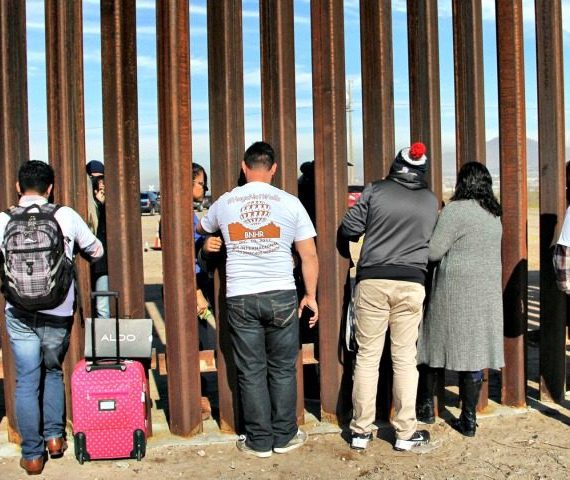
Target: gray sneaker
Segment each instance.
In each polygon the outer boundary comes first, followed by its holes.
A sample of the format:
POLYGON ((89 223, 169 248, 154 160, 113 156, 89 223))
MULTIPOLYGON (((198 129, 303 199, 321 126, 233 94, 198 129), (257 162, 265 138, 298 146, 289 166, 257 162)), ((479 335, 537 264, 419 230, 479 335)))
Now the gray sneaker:
POLYGON ((266 458, 272 456, 272 450, 264 451, 258 451, 251 448, 246 445, 246 435, 240 435, 236 444, 237 449, 244 453, 255 456, 261 458, 266 458))
POLYGON ((281 454, 286 453, 297 448, 301 447, 308 439, 308 434, 298 429, 296 434, 285 446, 281 447, 274 447, 273 450, 276 453, 281 454))

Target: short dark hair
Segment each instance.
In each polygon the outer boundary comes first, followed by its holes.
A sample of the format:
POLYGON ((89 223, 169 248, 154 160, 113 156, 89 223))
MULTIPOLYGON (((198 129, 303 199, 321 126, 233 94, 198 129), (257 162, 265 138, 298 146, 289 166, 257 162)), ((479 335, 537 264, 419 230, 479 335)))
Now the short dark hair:
POLYGON ((450 201, 461 200, 474 200, 478 202, 481 207, 496 217, 500 217, 502 213, 501 207, 494 195, 492 188, 492 178, 488 170, 483 164, 473 161, 463 165, 458 174, 457 182, 454 194, 450 201))
POLYGON ((275 162, 275 154, 273 148, 266 142, 259 141, 254 143, 245 151, 244 158, 244 162, 249 169, 265 168, 267 170, 271 169, 275 162))
POLYGON ((18 172, 18 180, 20 189, 23 194, 29 191, 33 191, 43 195, 47 192, 49 186, 54 184, 54 170, 50 165, 42 161, 36 160, 30 160, 22 164, 18 172))

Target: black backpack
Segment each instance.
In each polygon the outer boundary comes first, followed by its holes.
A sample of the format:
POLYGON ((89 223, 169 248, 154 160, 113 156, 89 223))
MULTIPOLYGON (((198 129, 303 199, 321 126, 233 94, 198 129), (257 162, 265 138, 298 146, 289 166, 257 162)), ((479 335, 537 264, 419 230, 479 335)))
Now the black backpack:
POLYGON ((55 218, 55 214, 61 206, 47 203, 40 206, 35 204, 28 207, 14 207, 5 212, 11 218, 6 226, 2 246, 4 253, 0 270, 2 281, 2 292, 10 304, 19 309, 32 312, 52 309, 58 306, 65 300, 74 277, 73 261, 65 255, 65 240, 59 224, 55 218))

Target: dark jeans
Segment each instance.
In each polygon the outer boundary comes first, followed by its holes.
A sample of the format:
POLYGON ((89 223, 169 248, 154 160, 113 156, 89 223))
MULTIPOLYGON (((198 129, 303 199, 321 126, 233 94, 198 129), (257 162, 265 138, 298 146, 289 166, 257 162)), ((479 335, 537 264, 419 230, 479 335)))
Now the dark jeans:
POLYGON ((238 381, 242 404, 247 446, 257 451, 268 451, 275 447, 283 447, 296 435, 298 427, 296 421, 296 361, 299 349, 299 323, 297 311, 298 305, 296 290, 284 290, 237 296, 227 298, 228 321, 231 327, 233 351, 238 374, 238 381))

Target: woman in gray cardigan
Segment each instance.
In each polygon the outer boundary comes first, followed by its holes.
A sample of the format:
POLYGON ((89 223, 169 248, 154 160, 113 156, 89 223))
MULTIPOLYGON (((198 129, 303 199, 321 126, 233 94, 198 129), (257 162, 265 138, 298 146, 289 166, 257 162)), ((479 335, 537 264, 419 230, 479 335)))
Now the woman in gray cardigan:
POLYGON ((454 426, 465 436, 474 436, 476 429, 476 410, 483 378, 483 368, 499 369, 504 365, 503 348, 502 270, 501 261, 501 208, 492 191, 492 179, 486 167, 478 162, 470 162, 461 167, 453 197, 441 213, 429 245, 429 261, 439 262, 434 273, 433 286, 425 318, 420 329, 418 344, 418 360, 420 375, 417 404, 417 419, 426 423, 434 423, 433 400, 436 368, 459 371, 459 391, 462 408, 461 414, 454 426))

